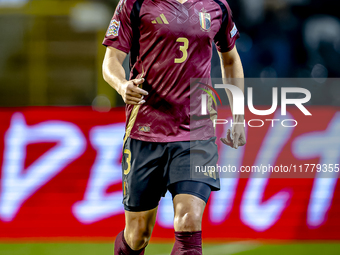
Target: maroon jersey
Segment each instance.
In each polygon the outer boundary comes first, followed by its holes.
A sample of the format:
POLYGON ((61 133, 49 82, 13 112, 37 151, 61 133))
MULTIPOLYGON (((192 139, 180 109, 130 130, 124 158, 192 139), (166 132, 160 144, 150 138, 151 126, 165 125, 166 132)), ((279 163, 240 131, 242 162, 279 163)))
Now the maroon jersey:
POLYGON ((127 129, 126 135, 139 140, 155 142, 168 142, 194 140, 206 140, 215 135, 211 115, 217 112, 213 109, 205 116, 201 116, 199 111, 190 110, 190 78, 210 78, 212 50, 212 41, 216 44, 217 49, 221 52, 226 52, 232 50, 239 35, 233 20, 229 6, 225 0, 189 0, 182 4, 175 0, 121 0, 112 19, 103 43, 106 46, 110 46, 130 54, 130 80, 140 76, 146 78, 142 88, 150 93, 145 98, 145 103, 140 106, 126 105, 127 129))

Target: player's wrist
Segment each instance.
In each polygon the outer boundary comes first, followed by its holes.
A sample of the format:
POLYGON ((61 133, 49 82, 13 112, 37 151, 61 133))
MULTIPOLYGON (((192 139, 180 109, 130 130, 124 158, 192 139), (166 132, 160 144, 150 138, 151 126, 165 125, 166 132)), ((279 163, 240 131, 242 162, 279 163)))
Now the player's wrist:
POLYGON ((124 79, 122 81, 121 79, 118 83, 117 91, 122 97, 124 93, 125 93, 127 85, 128 85, 127 83, 128 81, 124 79))
POLYGON ((236 122, 244 122, 245 118, 244 119, 244 115, 233 115, 233 121, 236 122))

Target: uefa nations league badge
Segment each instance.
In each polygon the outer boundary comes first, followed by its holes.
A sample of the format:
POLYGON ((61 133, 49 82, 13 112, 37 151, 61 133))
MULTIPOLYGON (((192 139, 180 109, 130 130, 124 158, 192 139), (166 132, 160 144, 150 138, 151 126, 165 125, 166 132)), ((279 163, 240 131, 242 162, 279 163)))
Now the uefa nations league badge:
POLYGON ((120 21, 118 21, 114 19, 112 21, 111 19, 110 25, 107 32, 107 36, 118 36, 120 27, 120 21))

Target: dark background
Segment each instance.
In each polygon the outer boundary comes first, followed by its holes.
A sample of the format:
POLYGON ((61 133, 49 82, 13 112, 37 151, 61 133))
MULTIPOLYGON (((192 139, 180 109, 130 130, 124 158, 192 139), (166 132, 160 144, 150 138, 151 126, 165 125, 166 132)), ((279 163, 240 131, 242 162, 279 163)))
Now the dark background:
MULTIPOLYGON (((106 106, 106 108, 123 105, 121 97, 102 80, 101 67, 105 49, 101 44, 104 35, 117 3, 116 0, 104 1, 60 0, 1 0, 0 5, 0 106, 37 106, 53 105, 62 106, 79 105, 106 106)), ((325 77, 340 77, 340 26, 338 1, 323 0, 228 0, 234 14, 234 19, 242 36, 237 42, 237 47, 244 66, 245 77, 260 78, 280 78, 284 77, 297 78, 314 78, 320 85, 307 88, 317 97, 322 93, 321 99, 314 101, 318 104, 339 105, 340 86, 336 83, 325 83, 325 77)), ((215 48, 212 63, 212 77, 220 77, 219 60, 215 48)), ((259 96, 257 101, 267 105, 270 101, 259 96)), ((258 94, 262 94, 262 90, 271 92, 271 88, 263 87, 258 94)), ((125 64, 128 73, 127 60, 125 64)))

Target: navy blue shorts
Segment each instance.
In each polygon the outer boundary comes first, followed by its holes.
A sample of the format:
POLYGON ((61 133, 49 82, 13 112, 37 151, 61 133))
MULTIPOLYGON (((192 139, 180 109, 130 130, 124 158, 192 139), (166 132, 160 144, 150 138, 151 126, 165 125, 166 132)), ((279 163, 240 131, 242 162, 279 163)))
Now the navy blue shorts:
POLYGON ((130 211, 143 211, 150 210, 158 206, 161 197, 169 190, 173 197, 178 194, 190 194, 198 197, 207 202, 211 191, 220 190, 220 185, 218 173, 209 171, 199 171, 210 166, 216 166, 218 158, 217 146, 215 142, 216 136, 208 140, 187 141, 163 143, 147 142, 129 138, 125 142, 123 150, 122 166, 123 178, 123 202, 125 210, 130 211))

